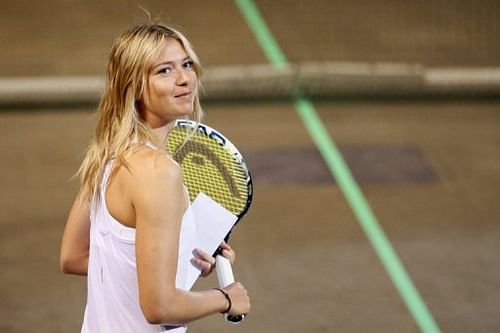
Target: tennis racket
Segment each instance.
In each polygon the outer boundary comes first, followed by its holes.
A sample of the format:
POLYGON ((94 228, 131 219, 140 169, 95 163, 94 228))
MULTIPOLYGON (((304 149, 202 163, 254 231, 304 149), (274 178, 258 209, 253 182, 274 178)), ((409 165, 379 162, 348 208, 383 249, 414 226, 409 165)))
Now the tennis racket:
MULTIPOLYGON (((225 238, 226 243, 231 232, 248 210, 251 203, 253 191, 251 177, 241 154, 231 142, 219 132, 206 125, 187 120, 177 120, 174 127, 170 130, 166 148, 170 155, 178 162, 182 169, 184 181, 188 191, 191 203, 201 191, 239 218, 231 230, 225 238)), ((216 268, 219 285, 222 289, 235 281, 230 262, 217 251, 215 255, 216 261, 216 268)), ((244 319, 244 315, 236 316, 225 314, 225 321, 237 324, 244 319)))

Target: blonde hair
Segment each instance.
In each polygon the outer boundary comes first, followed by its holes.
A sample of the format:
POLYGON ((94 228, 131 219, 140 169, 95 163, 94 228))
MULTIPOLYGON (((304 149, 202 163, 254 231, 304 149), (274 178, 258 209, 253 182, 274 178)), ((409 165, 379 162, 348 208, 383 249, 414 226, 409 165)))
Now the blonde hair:
POLYGON ((117 38, 111 49, 107 67, 105 89, 98 108, 99 116, 94 137, 89 145, 84 159, 77 173, 80 177, 80 194, 82 199, 95 200, 100 197, 99 188, 102 173, 107 163, 112 159, 116 161, 115 165, 128 167, 125 158, 131 150, 133 142, 140 145, 150 142, 159 146, 164 145, 155 138, 150 127, 140 115, 138 107, 148 81, 148 75, 153 63, 158 57, 164 46, 167 39, 174 39, 180 42, 188 56, 192 59, 198 82, 198 90, 195 92, 191 119, 199 122, 203 114, 199 100, 199 96, 201 88, 200 80, 202 73, 200 61, 186 37, 176 30, 158 23, 151 23, 137 26, 130 29, 117 38))

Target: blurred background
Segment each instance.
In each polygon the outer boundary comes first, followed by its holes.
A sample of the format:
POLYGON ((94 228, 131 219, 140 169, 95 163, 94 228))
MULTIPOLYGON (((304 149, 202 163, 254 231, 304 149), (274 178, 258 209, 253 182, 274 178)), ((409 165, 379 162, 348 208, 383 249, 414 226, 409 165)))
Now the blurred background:
MULTIPOLYGON (((449 0, 408 2, 389 1, 281 0, 254 0, 290 64, 284 71, 272 67, 233 0, 201 1, 3 0, 0 13, 0 332, 80 332, 86 293, 85 278, 60 274, 58 265, 59 247, 65 221, 79 183, 73 178, 95 126, 95 114, 108 50, 116 36, 130 26, 148 20, 141 6, 155 17, 188 35, 205 67, 205 122, 226 134, 242 151, 255 178, 254 205, 230 241, 237 250, 236 276, 250 291, 254 307, 247 321, 239 326, 226 325, 218 315, 190 324, 190 332, 416 332, 421 330, 380 261, 336 181, 327 168, 294 106, 294 94, 301 90, 310 99, 332 139, 336 143, 384 231, 439 328, 444 332, 499 332, 498 310, 500 306, 500 101, 500 1, 449 0)), ((195 289, 210 288, 217 283, 213 276, 198 282, 195 289)))

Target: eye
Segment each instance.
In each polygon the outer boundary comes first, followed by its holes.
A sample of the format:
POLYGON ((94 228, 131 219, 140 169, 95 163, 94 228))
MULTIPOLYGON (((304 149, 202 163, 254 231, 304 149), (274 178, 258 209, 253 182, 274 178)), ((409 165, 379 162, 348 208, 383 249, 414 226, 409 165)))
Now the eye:
POLYGON ((173 66, 168 65, 163 67, 162 67, 158 70, 158 74, 167 75, 171 74, 174 70, 173 66))
POLYGON ((193 60, 189 60, 191 59, 187 60, 183 63, 183 67, 187 69, 189 69, 193 68, 194 63, 193 60))

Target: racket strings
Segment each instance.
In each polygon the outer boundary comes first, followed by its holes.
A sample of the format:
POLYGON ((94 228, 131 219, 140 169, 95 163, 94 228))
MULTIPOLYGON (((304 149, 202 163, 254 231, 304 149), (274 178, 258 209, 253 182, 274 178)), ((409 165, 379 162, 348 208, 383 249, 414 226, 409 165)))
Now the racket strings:
POLYGON ((190 200, 193 201, 200 192, 205 193, 234 214, 238 215, 244 211, 247 205, 247 201, 249 196, 248 179, 248 175, 245 169, 238 160, 217 141, 200 132, 190 135, 189 141, 185 142, 187 130, 183 128, 175 128, 170 132, 167 145, 167 149, 173 157, 182 167, 185 184, 188 189, 190 200))
POLYGON ((198 165, 200 168, 207 167, 205 163, 205 159, 203 157, 207 158, 216 168, 220 173, 232 194, 236 197, 240 197, 240 192, 234 179, 230 172, 226 166, 228 164, 227 161, 222 161, 217 154, 213 152, 204 144, 194 141, 188 141, 178 150, 175 155, 175 159, 182 165, 186 156, 192 153, 197 153, 201 155, 191 157, 191 163, 198 165))

